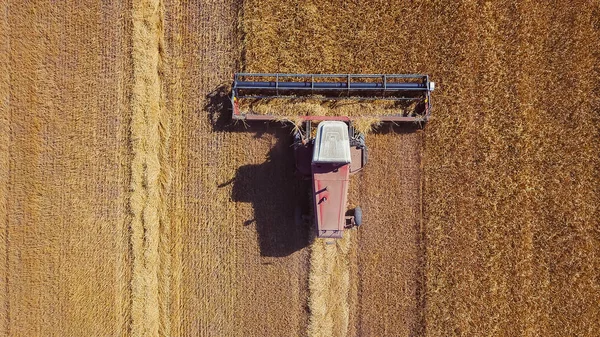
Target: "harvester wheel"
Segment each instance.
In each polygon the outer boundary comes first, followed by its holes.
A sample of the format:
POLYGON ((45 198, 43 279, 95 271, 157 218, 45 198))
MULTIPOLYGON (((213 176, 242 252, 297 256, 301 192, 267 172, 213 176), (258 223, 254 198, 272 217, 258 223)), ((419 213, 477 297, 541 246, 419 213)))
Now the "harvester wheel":
POLYGON ((362 133, 360 133, 356 138, 360 147, 364 148, 365 146, 365 135, 362 133))
POLYGON ((363 166, 367 164, 368 158, 368 150, 366 146, 364 133, 360 133, 356 138, 355 142, 357 147, 362 149, 362 159, 363 163, 362 164, 363 166))
POLYGON ((365 135, 362 133, 358 133, 358 134, 351 136, 350 145, 354 147, 361 148, 365 148, 365 135))
POLYGON ((357 206, 354 210, 354 221, 356 226, 358 227, 362 225, 362 211, 361 207, 357 206))

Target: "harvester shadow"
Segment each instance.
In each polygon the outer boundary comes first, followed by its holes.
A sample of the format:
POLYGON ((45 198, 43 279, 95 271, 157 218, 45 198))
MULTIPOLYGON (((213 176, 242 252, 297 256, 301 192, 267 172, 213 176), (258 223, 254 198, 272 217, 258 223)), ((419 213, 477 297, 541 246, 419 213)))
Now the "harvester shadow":
MULTIPOLYGON (((373 134, 411 134, 416 132, 420 132, 423 128, 423 125, 416 123, 410 122, 412 123, 393 124, 395 123, 386 123, 378 126, 374 128, 375 129, 369 133, 373 134)), ((367 137, 367 147, 369 146, 368 141, 368 134, 367 137)))
POLYGON ((250 202, 254 210, 254 219, 248 219, 244 222, 244 226, 255 226, 258 238, 261 256, 278 257, 287 256, 309 245, 309 228, 307 224, 297 223, 296 218, 296 207, 305 202, 304 197, 308 195, 308 184, 298 180, 294 173, 295 167, 289 132, 286 128, 274 131, 278 141, 268 154, 268 158, 264 163, 256 165, 246 165, 239 167, 233 180, 232 200, 238 202, 250 202))
MULTIPOLYGON (((252 203, 255 218, 245 220, 243 226, 255 226, 257 234, 261 256, 276 257, 287 256, 309 245, 309 224, 297 224, 295 210, 299 206, 306 210, 308 203, 307 197, 310 185, 304 181, 298 180, 295 174, 295 167, 290 128, 282 126, 279 122, 275 123, 278 127, 272 127, 273 123, 267 123, 261 122, 250 125, 240 121, 236 122, 232 121, 231 116, 232 109, 229 97, 230 89, 229 85, 221 85, 206 96, 204 111, 208 112, 208 116, 214 132, 237 132, 254 133, 253 138, 273 137, 277 140, 270 150, 264 163, 256 165, 245 165, 238 168, 235 177, 228 181, 222 183, 217 187, 222 188, 232 184, 232 201, 252 203)), ((246 146, 253 147, 252 143, 246 146)))
POLYGON ((204 109, 208 114, 209 121, 213 127, 213 131, 234 131, 236 130, 231 130, 237 126, 232 123, 230 114, 232 110, 231 102, 229 98, 230 86, 222 84, 206 95, 204 109))
POLYGON ((212 126, 214 132, 255 132, 254 138, 261 138, 268 128, 263 127, 264 123, 254 123, 251 128, 246 121, 236 121, 231 118, 232 112, 232 104, 229 96, 231 88, 230 84, 222 84, 209 93, 206 97, 204 108, 204 111, 208 113, 208 119, 212 126))

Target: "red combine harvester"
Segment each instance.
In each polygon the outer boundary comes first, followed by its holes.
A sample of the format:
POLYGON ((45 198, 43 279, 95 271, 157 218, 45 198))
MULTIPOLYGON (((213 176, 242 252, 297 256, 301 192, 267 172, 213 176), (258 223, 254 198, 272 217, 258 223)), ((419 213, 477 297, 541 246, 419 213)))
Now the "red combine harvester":
POLYGON ((317 116, 309 115, 293 117, 303 122, 302 127, 296 127, 294 135, 294 151, 297 172, 303 176, 312 178, 312 195, 317 238, 341 238, 345 229, 362 225, 362 209, 356 206, 352 215, 346 216, 349 176, 363 169, 367 161, 367 150, 364 134, 355 131, 353 123, 362 118, 374 119, 380 122, 425 122, 430 118, 431 110, 430 94, 435 88, 434 82, 430 82, 428 75, 412 75, 314 74, 265 74, 237 73, 234 77, 231 98, 234 120, 264 121, 281 120, 281 117, 253 112, 250 104, 249 111, 242 111, 240 101, 251 100, 289 99, 293 100, 307 97, 326 101, 355 100, 360 102, 373 101, 397 101, 398 110, 386 109, 386 115, 352 117, 348 116, 317 116), (402 106, 410 103, 413 108, 408 112, 402 106), (315 134, 312 129, 312 123, 318 123, 315 134))

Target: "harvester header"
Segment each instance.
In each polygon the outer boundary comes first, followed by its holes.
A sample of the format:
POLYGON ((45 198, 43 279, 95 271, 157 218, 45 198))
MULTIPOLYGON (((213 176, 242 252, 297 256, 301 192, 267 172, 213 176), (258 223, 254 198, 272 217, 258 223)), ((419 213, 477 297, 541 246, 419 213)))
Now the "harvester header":
MULTIPOLYGON (((249 120, 279 120, 280 116, 258 113, 252 109, 251 105, 243 105, 239 103, 244 100, 250 100, 254 102, 260 100, 282 99, 299 100, 306 99, 326 101, 354 100, 361 102, 396 102, 400 105, 414 103, 414 109, 407 113, 404 109, 389 109, 384 115, 368 116, 383 122, 425 122, 430 118, 431 110, 431 103, 430 92, 434 90, 436 84, 430 81, 428 75, 410 74, 291 74, 269 73, 235 73, 231 98, 233 109, 233 118, 249 120)), ((362 117, 354 116, 326 116, 304 115, 295 117, 304 120, 320 121, 325 120, 336 120, 349 121, 362 117)))
POLYGON ((350 176, 361 171, 367 163, 368 155, 365 132, 360 125, 384 122, 426 122, 431 116, 431 93, 436 86, 427 75, 383 74, 321 74, 235 73, 232 87, 231 98, 234 120, 283 121, 294 122, 293 135, 294 139, 293 146, 297 175, 304 180, 311 180, 311 211, 307 210, 298 205, 295 214, 297 225, 301 225, 306 213, 312 213, 317 237, 329 239, 342 238, 344 230, 362 226, 362 209, 357 205, 352 211, 348 210, 348 188, 350 176), (316 132, 312 131, 316 123, 316 132))

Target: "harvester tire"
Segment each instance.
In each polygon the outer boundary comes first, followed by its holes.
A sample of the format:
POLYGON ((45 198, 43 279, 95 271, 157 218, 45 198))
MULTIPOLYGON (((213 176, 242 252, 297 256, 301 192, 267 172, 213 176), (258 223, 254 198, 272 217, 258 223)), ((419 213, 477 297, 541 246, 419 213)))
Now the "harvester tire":
POLYGON ((356 226, 358 227, 362 225, 362 211, 361 207, 357 206, 354 210, 354 221, 356 226))
POLYGON ((368 149, 366 145, 365 139, 365 135, 362 133, 357 136, 356 140, 358 144, 358 147, 362 149, 363 151, 362 161, 363 161, 362 165, 364 166, 367 164, 368 160, 368 149))
POLYGON ((361 148, 365 148, 365 136, 363 133, 359 133, 359 134, 351 136, 350 139, 350 145, 354 147, 361 148))
POLYGON ((358 142, 358 145, 363 148, 366 146, 365 141, 365 135, 362 133, 360 133, 356 138, 358 142))

